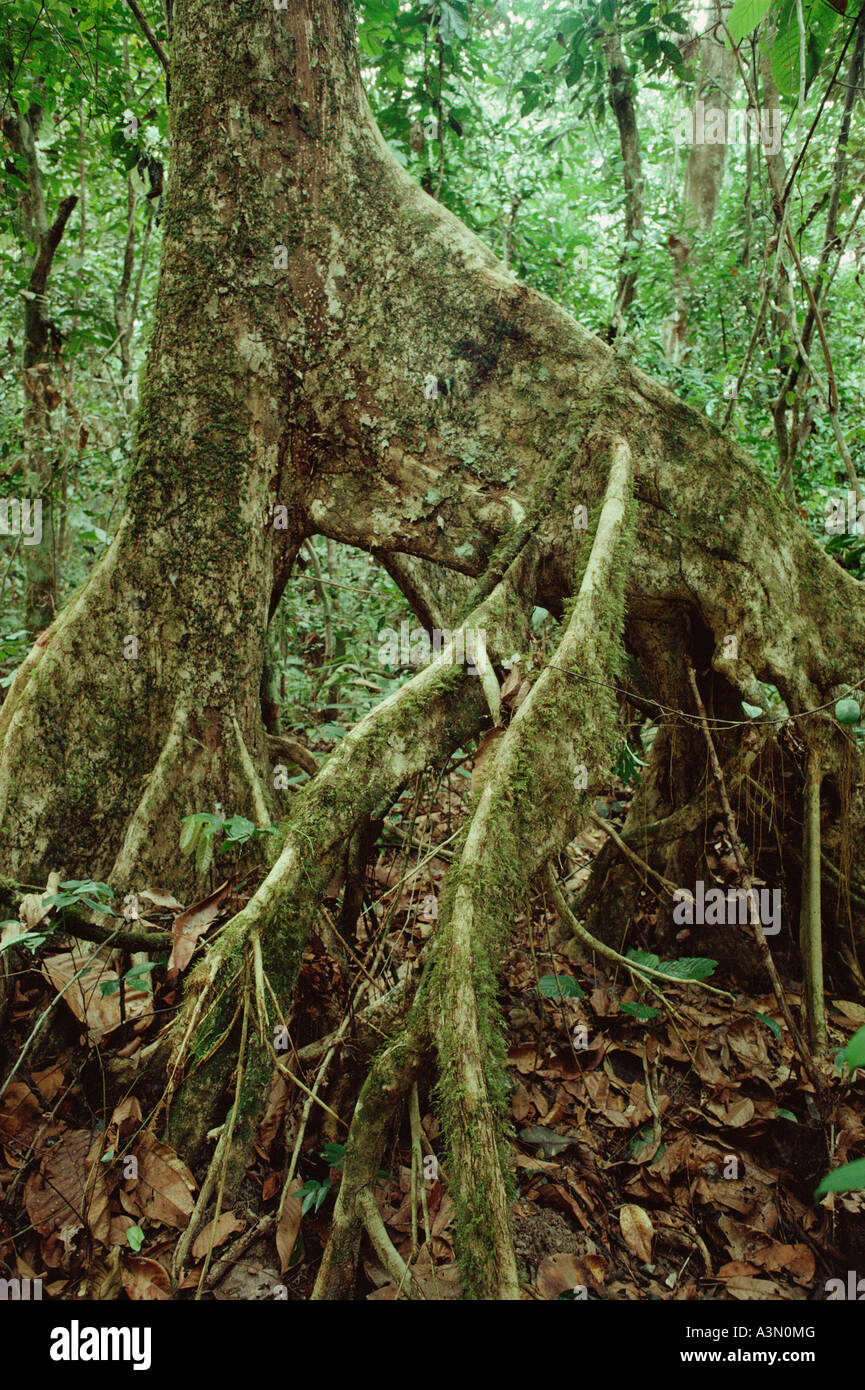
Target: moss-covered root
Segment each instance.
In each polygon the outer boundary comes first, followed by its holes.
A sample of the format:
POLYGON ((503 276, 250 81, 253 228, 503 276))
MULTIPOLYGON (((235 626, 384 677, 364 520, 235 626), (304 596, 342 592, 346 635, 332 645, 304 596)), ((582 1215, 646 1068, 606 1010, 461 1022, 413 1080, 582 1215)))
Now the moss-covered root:
POLYGON ((584 786, 579 765, 605 758, 616 706, 603 688, 616 669, 624 607, 624 586, 632 533, 630 500, 633 472, 629 449, 619 439, 612 444, 609 482, 577 598, 556 652, 498 746, 444 896, 441 937, 435 949, 430 979, 421 992, 439 1060, 438 1096, 449 1147, 464 1295, 476 1299, 518 1299, 518 1277, 509 1219, 510 1192, 505 1176, 506 1074, 496 998, 496 973, 517 903, 524 897, 531 875, 572 836, 581 815, 574 785, 584 786))
MULTIPOLYGON (((361 1233, 372 1224, 372 1213, 364 1203, 364 1196, 373 1198, 388 1129, 398 1108, 405 1098, 418 1072, 422 1053, 420 1044, 413 1030, 406 1028, 378 1053, 371 1066, 357 1101, 347 1141, 343 1175, 337 1196, 331 1229, 312 1295, 314 1300, 344 1300, 352 1298, 361 1233)), ((424 1297, 411 1274, 402 1269, 403 1290, 411 1297, 424 1297)), ((395 1250, 387 1251, 387 1264, 392 1264, 392 1257, 400 1258, 395 1250)), ((370 1234, 374 1244, 379 1244, 380 1231, 372 1230, 370 1234)))
MULTIPOLYGON (((265 973, 286 1016, 305 937, 325 890, 353 832, 364 819, 394 795, 406 781, 460 745, 479 729, 487 705, 480 682, 446 652, 376 708, 346 737, 297 799, 278 860, 250 902, 225 928, 191 978, 185 1005, 177 1024, 169 1088, 171 1140, 193 1164, 202 1162, 202 1136, 211 1126, 233 1063, 229 1042, 237 1006, 235 985, 246 949, 253 936, 259 941, 265 973)), ((483 629, 489 650, 505 654, 527 640, 528 612, 522 592, 532 592, 527 572, 532 560, 525 556, 511 569, 487 600, 467 619, 466 630, 483 629)), ((251 1141, 255 1116, 263 1111, 267 1092, 257 1067, 250 1067, 248 1087, 241 1108, 245 1120, 237 1126, 238 1143, 251 1141)))

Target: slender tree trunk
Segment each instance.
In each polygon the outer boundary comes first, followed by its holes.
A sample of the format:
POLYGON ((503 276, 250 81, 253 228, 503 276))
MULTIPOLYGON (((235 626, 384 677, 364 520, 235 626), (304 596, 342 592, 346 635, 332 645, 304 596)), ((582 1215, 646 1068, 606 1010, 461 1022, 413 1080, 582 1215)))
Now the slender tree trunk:
MULTIPOLYGON (((696 46, 698 58, 698 75, 694 91, 694 138, 688 151, 683 191, 684 223, 681 233, 670 237, 669 243, 674 265, 674 291, 677 312, 667 326, 667 356, 671 362, 684 362, 689 355, 693 330, 693 298, 695 277, 698 273, 699 259, 694 247, 703 243, 711 232, 723 180, 731 90, 736 80, 735 57, 712 31, 702 36, 696 46), (697 119, 697 103, 702 105, 702 120, 697 119), (703 130, 703 139, 697 138, 700 125, 703 130)), ((715 17, 720 20, 721 6, 715 5, 715 17)))
POLYGON ((608 99, 617 123, 622 161, 625 198, 625 214, 623 241, 614 307, 607 336, 611 343, 626 328, 630 309, 635 298, 645 221, 644 204, 644 184, 637 123, 633 80, 621 46, 620 35, 616 27, 605 41, 608 81, 608 99))

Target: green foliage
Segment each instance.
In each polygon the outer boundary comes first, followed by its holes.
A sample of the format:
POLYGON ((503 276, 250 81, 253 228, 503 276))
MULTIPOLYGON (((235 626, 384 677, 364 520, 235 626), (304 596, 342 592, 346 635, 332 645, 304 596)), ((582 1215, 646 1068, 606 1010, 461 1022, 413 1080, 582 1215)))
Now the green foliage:
POLYGON ((540 977, 538 983, 538 992, 541 997, 554 998, 579 998, 584 997, 585 992, 576 980, 571 975, 546 975, 540 977))
MULTIPOLYGON (((627 959, 633 962, 636 967, 643 967, 658 972, 671 980, 686 981, 704 980, 710 977, 717 967, 718 962, 709 958, 679 958, 673 961, 663 962, 653 953, 633 948, 627 952, 627 959)), ((655 1007, 639 1002, 626 1001, 620 1004, 620 1010, 640 1021, 648 1021, 658 1016, 660 1011, 655 1007)), ((646 987, 641 984, 638 988, 641 998, 646 987)))
POLYGON ((326 1180, 319 1180, 312 1178, 307 1179, 301 1188, 290 1195, 294 1197, 303 1196, 301 1211, 302 1216, 306 1216, 311 1209, 315 1215, 331 1194, 333 1187, 330 1177, 326 1180))
POLYGON ((126 1229, 126 1235, 129 1246, 136 1253, 140 1252, 143 1246, 146 1237, 144 1232, 139 1225, 134 1224, 126 1229))
POLYGON ((844 1048, 839 1051, 836 1056, 836 1062, 839 1067, 848 1069, 853 1074, 859 1067, 865 1067, 865 1027, 858 1030, 848 1041, 844 1048))
POLYGON ((83 907, 109 915, 118 915, 108 904, 114 900, 115 893, 108 884, 86 880, 69 880, 59 884, 60 892, 42 898, 42 907, 54 906, 61 909, 68 906, 83 907))
POLYGON ((775 1019, 761 1013, 757 1013, 756 1016, 759 1021, 763 1023, 775 1038, 780 1042, 782 1035, 780 1026, 775 1019))
POLYGON ((181 823, 180 850, 185 857, 194 857, 197 870, 201 873, 206 873, 214 859, 214 854, 223 855, 236 848, 241 848, 251 841, 266 836, 279 836, 278 826, 257 827, 245 817, 234 815, 228 818, 212 813, 197 812, 185 817, 181 823))
POLYGON ((626 740, 617 757, 613 770, 615 775, 626 788, 632 782, 636 784, 640 781, 641 775, 640 769, 645 766, 645 762, 638 754, 626 740))
POLYGON ((145 962, 133 966, 118 979, 100 982, 100 992, 103 997, 108 997, 118 992, 122 985, 132 989, 152 993, 153 987, 151 976, 151 972, 157 968, 157 962, 145 962))
POLYGON ((727 21, 727 25, 732 39, 736 44, 753 31, 773 4, 773 0, 735 0, 727 21))
POLYGON ((865 1159, 858 1159, 832 1171, 823 1178, 816 1189, 816 1196, 821 1196, 831 1192, 844 1192, 865 1189, 865 1159))
MULTIPOLYGON (((316 1214, 334 1190, 333 1173, 343 1171, 347 1145, 338 1143, 326 1143, 320 1155, 330 1169, 326 1179, 308 1178, 301 1188, 289 1195, 293 1197, 303 1196, 301 1215, 305 1216, 311 1211, 316 1214)), ((389 1180, 389 1175, 383 1170, 378 1171, 379 1186, 382 1180, 389 1180)))
POLYGON ((620 1010, 639 1021, 649 1021, 659 1016, 660 1010, 654 1007, 631 1001, 620 1002, 620 1010))

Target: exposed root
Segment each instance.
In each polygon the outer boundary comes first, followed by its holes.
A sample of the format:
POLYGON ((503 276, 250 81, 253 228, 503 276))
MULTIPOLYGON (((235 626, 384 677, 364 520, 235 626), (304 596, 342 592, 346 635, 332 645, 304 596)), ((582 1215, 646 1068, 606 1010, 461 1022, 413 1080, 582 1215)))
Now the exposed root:
POLYGON ((378 1054, 372 1065, 359 1095, 348 1137, 343 1174, 336 1200, 330 1234, 312 1295, 315 1300, 348 1299, 352 1296, 362 1227, 366 1225, 375 1244, 381 1233, 373 1220, 374 1190, 388 1128, 420 1069, 421 1047, 419 1038, 408 1027, 378 1054))
POLYGON ((623 615, 633 464, 628 446, 619 439, 613 444, 609 481, 576 602, 554 656, 513 719, 494 756, 465 838, 460 859, 449 874, 428 988, 422 988, 429 1029, 436 1040, 440 1078, 438 1090, 447 1135, 457 1217, 457 1238, 465 1294, 478 1299, 518 1299, 520 1288, 510 1225, 510 1193, 505 1177, 505 1078, 496 995, 496 971, 515 908, 540 864, 571 837, 580 814, 573 779, 581 760, 573 731, 578 730, 598 757, 609 740, 610 710, 598 708, 597 697, 584 682, 562 680, 563 675, 609 676, 615 659, 623 615))
MULTIPOLYGON (((306 937, 327 886, 349 840, 360 825, 430 763, 444 757, 478 730, 486 708, 481 684, 444 652, 396 693, 381 703, 348 735, 297 797, 278 859, 250 902, 226 925, 189 981, 186 1003, 178 1025, 169 1089, 171 1141, 195 1165, 203 1161, 201 1136, 210 1129, 233 1063, 230 1049, 222 1046, 232 1031, 234 1012, 232 988, 252 939, 260 941, 263 967, 286 1014, 306 937), (174 1101, 177 1077, 187 1073, 174 1101)), ((505 653, 528 639, 528 616, 518 594, 530 587, 529 558, 524 556, 466 622, 466 629, 486 631, 488 648, 505 653)), ((239 1175, 265 1101, 272 1057, 260 1038, 252 1040, 249 1074, 236 1135, 235 1173, 239 1175)))

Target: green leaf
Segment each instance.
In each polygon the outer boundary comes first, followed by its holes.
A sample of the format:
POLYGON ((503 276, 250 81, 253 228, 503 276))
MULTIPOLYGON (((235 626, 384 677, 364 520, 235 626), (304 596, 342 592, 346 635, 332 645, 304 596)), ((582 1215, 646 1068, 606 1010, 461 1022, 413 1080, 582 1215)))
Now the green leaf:
POLYGON ((634 1002, 627 1002, 619 1004, 621 1011, 631 1016, 640 1021, 647 1021, 653 1019, 659 1015, 660 1010, 656 1008, 634 1002))
POLYGON ((860 1067, 865 1067, 865 1027, 862 1027, 849 1039, 845 1046, 837 1055, 836 1059, 845 1063, 853 1071, 860 1067))
POLYGON ((125 984, 129 987, 148 992, 153 992, 153 986, 150 974, 156 967, 156 962, 145 962, 130 968, 122 977, 125 984))
POLYGON ((466 39, 469 31, 467 21, 453 5, 441 0, 440 9, 441 13, 439 25, 439 33, 443 44, 452 45, 454 38, 466 39))
POLYGON ((569 975, 546 975, 539 978, 538 991, 541 997, 552 997, 579 998, 584 997, 585 992, 574 978, 569 975))
POLYGON ((145 1238, 145 1234, 139 1225, 133 1225, 126 1229, 126 1234, 130 1247, 137 1253, 141 1251, 145 1238))
POLYGON ((553 69, 564 56, 565 51, 558 40, 554 40, 549 46, 545 55, 543 65, 545 70, 549 71, 553 69))
POLYGON ((627 953, 627 959, 631 961, 638 966, 643 966, 652 970, 657 969, 660 965, 660 959, 657 955, 632 948, 627 953))
POLYGON ((859 703, 850 697, 840 699, 836 702, 834 711, 836 719, 843 724, 855 725, 860 722, 861 713, 859 703))
POLYGON ((201 821, 195 814, 183 819, 181 824, 180 849, 183 854, 187 856, 191 853, 202 829, 201 821))
POLYGON ((115 1154, 115 1149, 112 1147, 103 1154, 100 1160, 101 1162, 106 1163, 110 1161, 114 1158, 115 1154))
POLYGON ((255 834, 257 828, 253 822, 240 815, 233 815, 224 825, 224 837, 223 848, 233 844, 243 844, 255 834))
POLYGON ((748 718, 753 719, 763 715, 764 712, 762 708, 742 701, 742 708, 748 717, 748 718))
POLYGON ((865 1159, 858 1159, 832 1171, 823 1178, 817 1188, 815 1196, 819 1196, 827 1192, 843 1192, 865 1188, 865 1159))
MULTIPOLYGON (((26 945, 28 950, 35 952, 48 938, 50 931, 35 931, 22 934, 9 940, 0 947, 0 954, 10 949, 26 945)), ((17 921, 14 925, 20 925, 17 921)), ((8 925, 5 923, 0 925, 8 925)))
POLYGON ((685 980, 700 980, 709 978, 714 972, 717 967, 718 962, 709 958, 694 957, 696 958, 680 958, 674 961, 661 963, 657 968, 662 974, 672 979, 685 980))
POLYGON ((734 43, 738 44, 741 40, 754 30, 771 6, 773 0, 735 0, 727 22, 730 33, 734 43))
POLYGON ((775 1111, 775 1116, 795 1123, 799 1123, 797 1117, 787 1109, 780 1108, 775 1111))
POLYGON ((757 1012, 756 1018, 765 1025, 776 1039, 780 1040, 782 1035, 780 1026, 774 1018, 757 1012))
POLYGON ((341 739, 345 737, 347 730, 343 725, 333 722, 329 722, 322 725, 314 731, 316 735, 331 739, 341 739))

